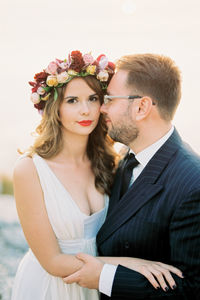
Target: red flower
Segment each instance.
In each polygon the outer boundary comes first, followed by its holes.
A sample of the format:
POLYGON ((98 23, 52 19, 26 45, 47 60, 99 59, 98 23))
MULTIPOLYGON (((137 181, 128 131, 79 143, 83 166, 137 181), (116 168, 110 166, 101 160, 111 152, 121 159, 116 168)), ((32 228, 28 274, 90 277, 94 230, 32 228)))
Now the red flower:
POLYGON ((98 56, 96 60, 98 63, 102 57, 106 55, 104 54, 102 54, 98 56))
POLYGON ((108 65, 109 69, 113 70, 113 72, 115 68, 115 64, 111 62, 108 62, 108 65))
POLYGON ((37 92, 38 87, 42 86, 40 84, 40 82, 29 82, 29 84, 34 88, 30 89, 32 90, 32 93, 37 92))
POLYGON ((32 88, 32 93, 37 92, 38 86, 36 84, 36 86, 32 88))
POLYGON ((48 74, 47 73, 43 71, 44 72, 42 72, 35 74, 34 79, 35 79, 37 83, 44 81, 46 81, 46 80, 48 76, 48 74))
POLYGON ((73 51, 71 52, 72 64, 70 65, 70 69, 72 69, 77 72, 80 72, 82 68, 83 68, 85 64, 83 59, 82 54, 81 52, 77 50, 78 51, 73 51))
POLYGON ((32 86, 34 87, 36 84, 37 83, 33 82, 29 81, 28 83, 32 86))
POLYGON ((40 103, 34 104, 34 107, 39 110, 43 110, 45 106, 45 103, 47 102, 43 101, 38 102, 40 103))

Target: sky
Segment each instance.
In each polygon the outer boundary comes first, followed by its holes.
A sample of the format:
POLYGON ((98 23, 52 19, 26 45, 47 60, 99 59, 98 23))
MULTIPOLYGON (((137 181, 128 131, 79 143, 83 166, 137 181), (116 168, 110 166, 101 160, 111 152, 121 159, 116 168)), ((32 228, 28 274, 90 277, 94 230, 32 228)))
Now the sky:
POLYGON ((113 61, 125 54, 142 53, 156 53, 170 56, 180 68, 182 75, 182 99, 173 122, 184 140, 188 142, 196 152, 200 153, 200 140, 199 136, 200 126, 200 98, 199 94, 200 78, 200 0, 75 0, 71 1, 65 0, 17 0, 1 0, 0 21, 0 64, 1 68, 0 77, 1 92, 0 101, 0 174, 11 175, 14 164, 18 156, 17 149, 25 150, 33 141, 32 133, 41 119, 30 100, 30 87, 27 82, 33 80, 34 74, 43 70, 48 64, 56 58, 64 59, 73 50, 79 50, 84 53, 91 52, 95 56, 104 53, 113 61))

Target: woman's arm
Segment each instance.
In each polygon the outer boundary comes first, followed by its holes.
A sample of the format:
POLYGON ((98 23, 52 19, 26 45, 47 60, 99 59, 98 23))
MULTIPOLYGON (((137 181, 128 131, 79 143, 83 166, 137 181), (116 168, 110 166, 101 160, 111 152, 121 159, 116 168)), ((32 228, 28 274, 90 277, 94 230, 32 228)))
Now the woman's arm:
POLYGON ((156 288, 158 288, 160 283, 160 285, 165 292, 166 290, 166 282, 167 282, 173 290, 176 285, 176 284, 171 274, 169 273, 171 272, 182 278, 183 278, 182 272, 178 269, 177 268, 170 265, 159 262, 141 259, 140 258, 124 257, 97 257, 104 263, 115 265, 119 264, 123 266, 138 272, 139 273, 146 277, 152 285, 156 288), (155 279, 156 277, 157 281, 155 279))
POLYGON ((83 264, 82 262, 72 255, 62 254, 50 223, 48 217, 44 201, 42 189, 39 180, 34 164, 31 158, 27 157, 18 162, 14 170, 14 175, 13 179, 14 183, 14 192, 16 203, 16 205, 20 221, 22 227, 27 241, 34 254, 44 269, 52 275, 62 277, 66 276, 77 271, 83 264))

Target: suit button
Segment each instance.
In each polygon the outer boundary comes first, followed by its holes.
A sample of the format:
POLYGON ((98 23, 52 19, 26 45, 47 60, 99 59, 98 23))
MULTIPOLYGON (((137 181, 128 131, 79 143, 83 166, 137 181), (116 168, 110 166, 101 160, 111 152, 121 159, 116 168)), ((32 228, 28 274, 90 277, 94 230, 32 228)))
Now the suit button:
POLYGON ((128 249, 130 248, 129 242, 127 240, 125 243, 125 248, 128 249))

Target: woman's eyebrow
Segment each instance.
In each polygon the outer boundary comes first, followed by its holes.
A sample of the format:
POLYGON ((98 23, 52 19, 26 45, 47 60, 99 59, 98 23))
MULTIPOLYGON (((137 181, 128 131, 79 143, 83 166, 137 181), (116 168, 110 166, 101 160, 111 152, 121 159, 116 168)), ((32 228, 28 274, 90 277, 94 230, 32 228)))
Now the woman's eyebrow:
MULTIPOLYGON (((74 99, 78 99, 78 96, 67 96, 63 98, 65 99, 74 98, 74 99)), ((96 93, 94 94, 89 95, 89 97, 98 96, 98 94, 96 93)))
POLYGON ((77 99, 79 97, 75 96, 67 96, 65 97, 64 98, 64 99, 73 98, 77 99))
POLYGON ((97 93, 89 95, 89 97, 96 96, 98 96, 98 94, 97 93))

